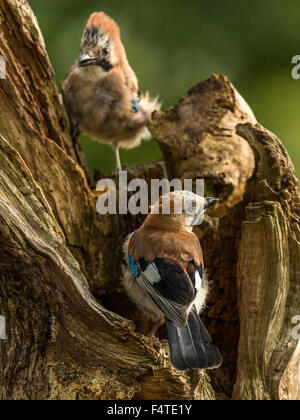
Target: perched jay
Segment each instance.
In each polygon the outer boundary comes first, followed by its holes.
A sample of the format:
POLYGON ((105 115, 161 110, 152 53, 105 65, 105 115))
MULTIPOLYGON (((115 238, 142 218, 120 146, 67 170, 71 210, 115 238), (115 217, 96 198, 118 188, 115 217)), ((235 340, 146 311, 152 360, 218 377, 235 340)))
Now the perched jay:
POLYGON ((198 237, 192 231, 193 225, 199 224, 199 220, 205 211, 217 202, 216 198, 204 198, 187 191, 178 191, 169 194, 170 204, 170 214, 162 214, 163 196, 153 208, 142 226, 127 237, 124 248, 127 266, 124 270, 123 283, 128 295, 144 313, 146 317, 155 322, 154 327, 148 336, 153 336, 157 328, 165 321, 170 349, 171 361, 175 368, 179 370, 196 369, 212 369, 220 366, 223 360, 217 348, 213 345, 210 336, 198 315, 204 307, 208 289, 208 285, 203 264, 203 256, 198 237), (177 214, 179 205, 184 201, 184 208, 182 214, 177 214))
POLYGON ((149 133, 146 127, 154 111, 161 108, 156 99, 151 101, 148 93, 143 96, 139 95, 138 81, 134 72, 128 62, 125 50, 120 38, 120 30, 117 24, 109 17, 104 12, 91 14, 82 37, 80 57, 67 75, 62 87, 62 95, 66 111, 69 116, 71 135, 75 142, 81 131, 95 140, 111 144, 116 156, 116 169, 121 171, 121 166, 118 147, 131 148, 138 146, 143 138, 149 137, 149 133))

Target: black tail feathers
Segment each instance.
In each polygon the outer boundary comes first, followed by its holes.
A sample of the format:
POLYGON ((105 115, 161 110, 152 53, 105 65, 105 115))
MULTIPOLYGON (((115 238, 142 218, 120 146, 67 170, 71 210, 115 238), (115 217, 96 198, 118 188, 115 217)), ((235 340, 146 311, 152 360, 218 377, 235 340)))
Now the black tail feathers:
POLYGON ((200 319, 194 306, 189 315, 187 325, 182 328, 178 328, 166 318, 166 324, 170 349, 171 361, 174 367, 179 370, 196 369, 211 369, 219 367, 222 363, 222 358, 218 349, 212 344, 212 340, 204 325, 200 319))

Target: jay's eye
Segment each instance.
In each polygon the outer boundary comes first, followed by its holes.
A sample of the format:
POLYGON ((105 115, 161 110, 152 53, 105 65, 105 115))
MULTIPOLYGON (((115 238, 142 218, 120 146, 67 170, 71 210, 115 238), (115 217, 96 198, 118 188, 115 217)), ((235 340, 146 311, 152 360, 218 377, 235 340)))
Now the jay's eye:
POLYGON ((104 55, 108 55, 109 51, 110 50, 106 47, 104 48, 103 49, 103 53, 104 55))

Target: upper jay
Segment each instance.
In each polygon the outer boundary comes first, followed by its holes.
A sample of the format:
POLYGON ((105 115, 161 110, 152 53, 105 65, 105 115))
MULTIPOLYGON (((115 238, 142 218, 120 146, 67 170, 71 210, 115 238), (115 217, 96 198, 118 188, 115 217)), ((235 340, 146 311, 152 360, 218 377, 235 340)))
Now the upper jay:
POLYGON ((168 195, 170 202, 170 211, 166 214, 162 214, 164 195, 152 208, 150 213, 141 227, 126 238, 124 248, 127 265, 124 270, 123 284, 129 296, 144 313, 146 317, 154 321, 154 327, 148 336, 153 336, 157 328, 165 322, 167 331, 170 350, 170 355, 173 366, 179 370, 194 369, 211 369, 221 366, 222 358, 217 348, 213 345, 209 334, 200 319, 199 314, 204 307, 208 289, 208 283, 204 268, 202 250, 198 237, 192 232, 193 225, 198 224, 205 211, 217 202, 216 198, 204 198, 187 191, 176 191, 168 195), (183 207, 182 214, 178 214, 178 205, 183 207))
POLYGON ((102 12, 91 14, 84 31, 81 43, 80 56, 67 75, 62 87, 62 96, 66 111, 69 116, 71 135, 75 140, 82 131, 98 141, 111 144, 116 156, 116 167, 117 171, 121 170, 119 151, 120 146, 128 149, 138 146, 143 138, 149 137, 149 131, 146 127, 154 111, 161 108, 156 99, 151 101, 148 94, 140 97, 137 78, 128 61, 124 47, 121 41, 120 30, 116 22, 102 12))

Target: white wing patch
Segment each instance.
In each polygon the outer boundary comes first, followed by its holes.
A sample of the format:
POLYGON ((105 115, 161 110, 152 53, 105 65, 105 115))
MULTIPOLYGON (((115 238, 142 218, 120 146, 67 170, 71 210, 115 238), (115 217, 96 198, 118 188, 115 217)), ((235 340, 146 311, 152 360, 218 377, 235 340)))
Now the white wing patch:
POLYGON ((201 288, 202 282, 202 280, 198 271, 199 270, 196 270, 195 277, 195 288, 197 291, 201 288))
POLYGON ((161 279, 161 277, 155 264, 156 263, 149 263, 146 269, 143 273, 144 275, 151 284, 153 284, 158 283, 161 279))

